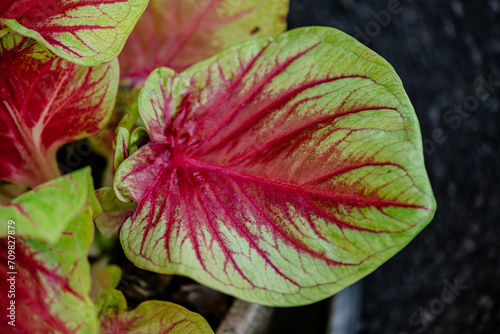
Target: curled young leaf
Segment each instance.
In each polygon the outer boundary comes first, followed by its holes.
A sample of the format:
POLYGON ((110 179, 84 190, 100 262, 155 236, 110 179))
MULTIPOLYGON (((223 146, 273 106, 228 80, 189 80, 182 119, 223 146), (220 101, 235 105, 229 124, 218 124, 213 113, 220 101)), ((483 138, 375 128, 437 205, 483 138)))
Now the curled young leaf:
POLYGON ((114 153, 114 167, 116 171, 119 167, 119 166, 125 159, 136 151, 143 146, 149 142, 149 137, 146 129, 140 127, 135 129, 131 134, 127 128, 119 126, 117 130, 116 141, 114 153))
POLYGON ((297 29, 273 38, 264 38, 238 45, 179 74, 167 69, 155 70, 147 80, 140 97, 139 111, 152 140, 122 163, 115 177, 115 190, 123 199, 138 202, 137 209, 121 228, 120 238, 127 256, 140 267, 159 272, 186 275, 208 286, 243 299, 268 305, 287 306, 306 304, 328 297, 371 272, 405 246, 434 216, 435 202, 424 166, 420 131, 415 113, 395 71, 385 60, 352 38, 335 29, 314 27, 297 29))
POLYGON ((129 156, 130 136, 130 132, 127 128, 123 127, 118 127, 116 130, 116 140, 114 154, 114 169, 117 170, 120 164, 129 156))
POLYGON ((147 5, 148 0, 6 0, 0 7, 0 22, 22 35, 35 39, 57 55, 70 61, 83 65, 92 66, 107 62, 118 56, 127 38, 147 5))
POLYGON ((106 257, 102 257, 99 261, 95 262, 91 265, 91 284, 90 297, 95 303, 103 291, 107 289, 111 290, 115 289, 118 285, 120 281, 122 273, 120 267, 114 264, 109 264, 109 259, 106 257))
POLYGON ((10 284, 2 284, 1 294, 5 297, 0 298, 0 307, 11 316, 4 317, 0 323, 0 332, 16 334, 33 333, 56 333, 71 334, 78 333, 85 334, 98 332, 97 312, 89 296, 90 284, 89 264, 87 258, 88 251, 92 242, 93 225, 92 220, 92 210, 86 207, 75 216, 55 244, 49 244, 43 240, 19 237, 14 238, 6 237, 0 240, 0 279, 10 284), (8 251, 15 245, 15 261, 8 257, 8 251), (13 290, 14 295, 8 297, 7 290, 13 290), (13 304, 14 312, 9 311, 13 304), (14 326, 7 321, 13 321, 14 326))
POLYGON ((129 154, 130 155, 134 153, 140 148, 145 145, 149 142, 149 136, 147 130, 141 127, 137 127, 132 133, 130 137, 130 141, 129 154))
POLYGON ((59 176, 56 159, 56 152, 62 145, 95 133, 105 125, 111 113, 116 95, 119 77, 117 60, 94 67, 81 66, 67 61, 53 55, 38 43, 10 32, 0 39, 0 149, 3 154, 0 164, 0 180, 8 180, 33 187, 59 176))
POLYGON ((122 79, 132 82, 136 86, 142 84, 153 69, 162 66, 166 66, 180 71, 201 60, 211 57, 224 49, 237 43, 257 37, 273 35, 284 31, 286 27, 286 16, 288 12, 288 0, 185 0, 181 1, 173 0, 151 0, 146 10, 131 34, 122 52, 119 57, 122 75, 122 79))

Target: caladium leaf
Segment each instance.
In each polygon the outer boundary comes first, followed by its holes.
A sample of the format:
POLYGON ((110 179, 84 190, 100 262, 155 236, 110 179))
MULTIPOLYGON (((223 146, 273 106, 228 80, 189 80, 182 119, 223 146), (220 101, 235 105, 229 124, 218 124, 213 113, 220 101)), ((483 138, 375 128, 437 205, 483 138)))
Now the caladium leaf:
MULTIPOLYGON (((111 317, 126 310, 127 310, 127 302, 125 297, 122 292, 113 288, 107 287, 100 294, 98 298, 96 303, 96 307, 98 311, 98 315, 101 320, 104 324, 107 322, 107 316, 111 317)), ((110 328, 114 325, 110 324, 110 328)), ((107 331, 101 331, 104 333, 107 331)))
MULTIPOLYGON (((16 221, 16 235, 33 238, 38 238, 53 243, 57 241, 61 236, 63 232, 78 213, 91 203, 94 216, 100 215, 100 208, 94 193, 90 168, 85 168, 50 181, 39 186, 30 191, 23 194, 8 203, 0 205, 0 216, 3 219, 16 221)), ((0 238, 6 237, 9 234, 7 228, 0 231, 0 238)))
POLYGON ((7 0, 0 7, 0 21, 8 27, 22 35, 35 39, 57 55, 70 61, 83 65, 92 66, 107 62, 118 56, 126 40, 146 6, 149 0, 7 0))
POLYGON ((32 187, 57 177, 59 173, 56 161, 56 152, 62 145, 95 133, 106 124, 113 107, 118 85, 119 73, 117 60, 94 67, 88 67, 74 64, 53 55, 39 44, 10 32, 0 40, 0 149, 4 155, 0 163, 0 180, 6 180, 28 185, 32 187))
POLYGON ((153 69, 162 66, 166 66, 178 70, 182 70, 199 61, 210 57, 232 45, 252 38, 273 35, 284 31, 286 27, 286 16, 288 12, 288 0, 197 0, 186 0, 182 1, 172 0, 151 0, 147 8, 126 43, 123 52, 119 55, 122 78, 136 86, 142 84, 153 69))
POLYGON ((121 228, 120 239, 127 256, 139 267, 164 273, 174 273, 189 276, 213 288, 249 301, 278 306, 307 304, 327 297, 368 274, 406 245, 434 216, 435 202, 424 166, 420 131, 414 110, 394 69, 382 58, 352 38, 333 28, 312 27, 297 29, 274 38, 265 38, 238 45, 179 74, 165 68, 154 71, 146 82, 140 96, 139 111, 152 140, 122 163, 115 177, 115 188, 121 199, 138 202, 137 209, 121 228))
POLYGON ((96 309, 89 297, 90 285, 90 274, 87 256, 92 240, 93 225, 92 220, 92 210, 88 206, 82 211, 77 214, 55 244, 49 244, 45 241, 21 237, 0 239, 0 279, 4 282, 14 282, 14 296, 7 298, 7 289, 11 289, 10 285, 2 284, 2 293, 4 297, 0 298, 0 305, 3 310, 7 310, 13 299, 15 303, 15 326, 10 325, 6 322, 14 319, 4 317, 0 323, 0 332, 5 333, 98 333, 98 322, 96 309), (7 257, 8 251, 12 248, 15 244, 14 259, 7 257))
POLYGON ((103 289, 99 296, 96 304, 101 322, 101 334, 124 333, 171 334, 180 333, 178 334, 190 333, 209 334, 213 332, 204 318, 178 305, 172 303, 161 301, 147 301, 142 303, 135 309, 131 311, 127 311, 127 305, 126 300, 121 291, 113 289, 118 285, 121 271, 116 265, 99 265, 100 268, 96 268, 99 277, 100 285, 103 289))
POLYGON ((96 226, 104 237, 105 238, 109 238, 117 232, 125 220, 132 214, 138 203, 126 203, 119 200, 115 194, 113 188, 106 187, 96 190, 97 198, 102 208, 103 213, 95 219, 96 226))
MULTIPOLYGON (((135 309, 131 311, 126 311, 123 306, 118 309, 114 309, 110 308, 101 319, 101 334, 119 333, 156 334, 183 334, 187 333, 198 334, 214 334, 209 325, 203 317, 180 306, 172 303, 161 301, 147 301, 142 303, 135 309)), ((110 303, 115 305, 117 300, 121 300, 123 305, 124 298, 118 298, 123 295, 118 290, 113 290, 114 294, 108 293, 110 303)))
POLYGON ((96 302, 103 291, 107 289, 111 290, 115 289, 118 285, 121 278, 122 272, 119 266, 113 264, 109 264, 109 260, 107 257, 103 257, 98 261, 92 264, 91 269, 91 287, 90 296, 93 301, 96 302))

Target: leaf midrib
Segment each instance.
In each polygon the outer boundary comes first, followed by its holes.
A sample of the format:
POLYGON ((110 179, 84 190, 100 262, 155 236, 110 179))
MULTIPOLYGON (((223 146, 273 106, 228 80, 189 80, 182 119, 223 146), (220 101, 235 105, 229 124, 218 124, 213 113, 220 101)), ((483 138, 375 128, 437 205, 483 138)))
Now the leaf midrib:
MULTIPOLYGON (((303 194, 326 198, 340 202, 366 206, 385 207, 391 206, 401 208, 430 210, 427 206, 403 203, 391 200, 371 199, 366 197, 349 195, 338 193, 330 193, 312 188, 299 185, 290 184, 257 176, 229 168, 225 166, 218 165, 187 156, 180 155, 174 158, 173 163, 179 167, 200 169, 209 171, 213 171, 228 175, 240 179, 247 180, 276 188, 284 189, 303 194)), ((364 163, 349 170, 352 170, 367 167, 380 166, 389 164, 369 163, 364 163)))

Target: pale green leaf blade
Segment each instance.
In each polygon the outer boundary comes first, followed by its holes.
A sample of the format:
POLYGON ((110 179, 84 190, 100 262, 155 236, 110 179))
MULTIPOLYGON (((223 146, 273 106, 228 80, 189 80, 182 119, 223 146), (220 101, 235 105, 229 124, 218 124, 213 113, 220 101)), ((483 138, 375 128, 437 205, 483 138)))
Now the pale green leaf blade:
MULTIPOLYGON (((94 203, 92 213, 97 210, 98 206, 95 206, 95 199, 90 168, 84 168, 45 183, 21 195, 8 203, 0 205, 0 219, 3 221, 11 220, 15 222, 16 230, 16 235, 45 240, 51 243, 57 241, 61 234, 78 213, 86 207, 88 202, 94 203)), ((7 237, 7 228, 0 230, 0 237, 7 237)))
MULTIPOLYGON (((17 334, 32 333, 61 333, 94 334, 98 332, 98 322, 96 309, 89 296, 90 288, 90 270, 87 256, 92 240, 93 231, 92 210, 88 207, 84 207, 71 221, 56 243, 50 244, 43 240, 18 237, 15 243, 15 265, 7 261, 7 245, 11 246, 11 238, 0 239, 1 257, 0 269, 2 281, 15 276, 15 308, 16 317, 15 326, 11 326, 4 321, 0 322, 0 332, 17 334)), ((2 309, 5 303, 9 303, 8 298, 2 298, 2 309)))

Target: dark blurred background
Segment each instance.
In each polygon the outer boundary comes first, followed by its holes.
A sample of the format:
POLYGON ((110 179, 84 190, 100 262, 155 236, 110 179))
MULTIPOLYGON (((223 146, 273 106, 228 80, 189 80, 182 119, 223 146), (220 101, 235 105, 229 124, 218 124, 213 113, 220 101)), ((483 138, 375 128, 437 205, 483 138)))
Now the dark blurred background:
MULTIPOLYGON (((401 1, 389 0, 291 0, 289 28, 316 25, 335 27, 358 39, 390 62, 400 76, 416 111, 421 126, 427 169, 439 207, 434 220, 400 253, 363 280, 363 302, 359 334, 454 333, 500 333, 500 152, 499 148, 500 110, 500 0, 401 1)), ((274 325, 271 333, 324 333, 327 301, 316 305, 293 309, 278 309, 275 314, 280 326, 274 325)))

